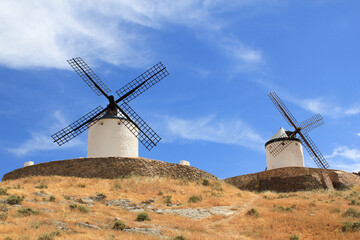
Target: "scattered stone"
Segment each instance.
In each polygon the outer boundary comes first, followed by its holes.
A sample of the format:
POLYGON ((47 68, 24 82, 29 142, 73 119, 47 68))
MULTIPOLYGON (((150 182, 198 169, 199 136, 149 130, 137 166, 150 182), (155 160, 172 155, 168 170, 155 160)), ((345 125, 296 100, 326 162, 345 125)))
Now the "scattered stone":
POLYGON ((189 208, 191 209, 157 209, 151 210, 159 214, 171 214, 178 215, 186 217, 197 220, 205 218, 209 216, 211 216, 211 214, 208 210, 204 209, 193 209, 189 208))
POLYGON ((18 208, 23 206, 19 204, 14 204, 16 205, 12 205, 12 206, 18 208))
POLYGON ((38 204, 49 204, 49 202, 38 202, 38 204))
POLYGON ((140 212, 145 211, 145 210, 147 207, 147 205, 137 205, 129 200, 125 199, 118 199, 116 200, 105 201, 107 202, 103 203, 107 206, 117 206, 129 211, 136 212, 140 212))
POLYGON ((79 222, 75 224, 81 227, 92 229, 99 229, 101 228, 96 225, 91 224, 87 222, 79 222))
POLYGON ((37 192, 33 193, 33 194, 40 197, 50 197, 51 195, 52 194, 48 194, 43 192, 37 192))
POLYGON ((122 230, 125 232, 136 233, 149 234, 157 236, 159 236, 163 233, 162 232, 160 229, 154 228, 148 228, 132 227, 134 228, 129 228, 122 230))
POLYGON ((68 229, 68 224, 64 222, 56 220, 55 220, 53 221, 52 222, 52 223, 57 229, 65 231, 70 231, 69 227, 68 229))
POLYGON ((54 212, 54 210, 50 209, 41 209, 42 211, 49 212, 54 212))
POLYGON ((88 197, 86 197, 76 200, 81 203, 89 205, 93 205, 94 201, 92 198, 88 197))
POLYGON ((12 209, 6 207, 2 207, 1 206, 0 211, 5 212, 7 212, 12 209))
POLYGON ((152 198, 148 200, 140 203, 141 204, 150 205, 150 204, 155 202, 155 200, 156 199, 152 198))
POLYGON ((237 211, 235 210, 230 209, 233 207, 229 206, 216 206, 218 207, 214 207, 208 208, 209 212, 214 215, 229 216, 235 213, 237 211))

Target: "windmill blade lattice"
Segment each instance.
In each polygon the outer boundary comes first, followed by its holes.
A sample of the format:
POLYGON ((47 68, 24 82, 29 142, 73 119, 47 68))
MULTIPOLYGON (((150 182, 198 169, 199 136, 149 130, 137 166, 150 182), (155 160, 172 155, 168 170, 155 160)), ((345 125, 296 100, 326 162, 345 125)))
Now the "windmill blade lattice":
POLYGON ((269 145, 269 149, 270 155, 271 153, 274 157, 276 156, 284 150, 291 142, 292 141, 286 141, 288 138, 287 134, 285 133, 278 138, 280 139, 284 138, 283 139, 282 141, 277 142, 274 144, 270 146, 269 145))
POLYGON ((306 120, 299 124, 299 126, 301 130, 302 133, 305 134, 314 129, 324 124, 324 121, 320 114, 317 114, 312 117, 306 120))
POLYGON ((311 157, 319 168, 329 168, 330 166, 325 159, 310 137, 306 134, 299 133, 300 136, 304 146, 311 157))
POLYGON ((155 65, 120 89, 117 92, 120 98, 115 102, 119 102, 121 101, 127 103, 134 99, 148 89, 157 83, 161 80, 169 75, 169 74, 164 66, 163 66, 161 62, 160 62, 155 65))
POLYGON ((98 107, 94 109, 79 119, 63 129, 59 131, 51 136, 54 140, 54 142, 58 143, 60 146, 74 138, 83 132, 96 123, 103 114, 105 114, 106 108, 101 108, 103 107, 99 106, 98 107))
POLYGON ((268 95, 270 99, 278 110, 288 123, 290 126, 295 127, 298 122, 297 121, 295 118, 287 108, 285 105, 277 95, 275 92, 270 92, 268 95))
POLYGON ((93 91, 99 96, 102 94, 101 89, 103 92, 107 93, 111 91, 101 80, 92 70, 79 56, 78 58, 74 58, 67 60, 70 65, 93 91), (99 86, 101 90, 98 89, 95 85, 91 80, 91 79, 99 86))
POLYGON ((121 109, 129 116, 131 121, 123 121, 126 126, 139 140, 148 150, 151 150, 161 139, 151 128, 128 104, 124 103, 123 102, 120 106, 121 109), (130 122, 133 121, 137 124, 136 125, 130 122))

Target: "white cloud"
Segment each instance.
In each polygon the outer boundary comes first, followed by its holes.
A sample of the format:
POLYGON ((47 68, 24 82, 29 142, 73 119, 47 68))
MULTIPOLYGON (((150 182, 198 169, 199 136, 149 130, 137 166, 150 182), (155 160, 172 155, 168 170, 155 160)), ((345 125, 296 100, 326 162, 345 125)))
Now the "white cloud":
POLYGON ((322 97, 312 98, 302 99, 298 99, 291 97, 288 99, 293 102, 299 106, 313 113, 325 115, 336 118, 345 116, 349 116, 356 115, 360 113, 360 108, 356 107, 351 107, 349 108, 343 107, 333 103, 332 101, 326 98, 322 97))
MULTIPOLYGON (((147 43, 149 36, 149 31, 143 30, 155 30, 163 28, 169 24, 180 24, 195 30, 214 31, 221 29, 225 23, 216 17, 218 13, 235 10, 246 5, 254 5, 254 1, 245 0, 231 1, 190 0, 176 1, 134 0, 130 1, 124 0, 83 1, 75 0, 30 1, 22 0, 17 1, 3 0, 0 4, 0 64, 13 68, 50 67, 55 68, 68 68, 64 60, 72 57, 81 56, 90 61, 94 59, 100 60, 115 64, 120 64, 128 66, 140 66, 151 61, 154 53, 149 50, 151 46, 147 43)), ((245 62, 257 62, 261 56, 259 51, 249 49, 239 41, 228 39, 229 45, 224 47, 228 52, 234 51, 234 57, 245 62)))
MULTIPOLYGON (((12 148, 8 148, 7 150, 17 156, 26 156, 38 151, 50 150, 59 149, 59 146, 52 140, 51 136, 54 132, 59 130, 65 126, 66 122, 60 112, 61 111, 54 111, 52 118, 52 128, 46 131, 42 131, 36 132, 30 131, 30 138, 22 143, 18 147, 12 148)), ((72 141, 62 146, 64 148, 68 148, 77 146, 84 145, 79 139, 73 139, 72 141)))
POLYGON ((263 62, 262 54, 260 50, 255 50, 245 45, 244 43, 237 39, 233 38, 221 38, 217 41, 219 41, 219 47, 224 50, 226 54, 235 60, 236 71, 239 72, 246 70, 251 70, 255 69, 257 65, 263 62))
POLYGON ((331 168, 340 169, 351 172, 358 171, 360 170, 360 149, 354 148, 350 148, 347 146, 339 146, 334 149, 332 154, 328 156, 324 156, 327 158, 332 160, 331 168))
POLYGON ((206 141, 224 144, 232 144, 251 148, 257 150, 263 151, 265 140, 249 126, 240 120, 235 120, 227 121, 216 119, 215 116, 207 116, 199 118, 186 120, 174 117, 164 117, 165 123, 165 128, 170 138, 179 138, 197 141, 197 140, 206 141))
POLYGON ((360 133, 357 133, 358 136, 360 136, 360 133))

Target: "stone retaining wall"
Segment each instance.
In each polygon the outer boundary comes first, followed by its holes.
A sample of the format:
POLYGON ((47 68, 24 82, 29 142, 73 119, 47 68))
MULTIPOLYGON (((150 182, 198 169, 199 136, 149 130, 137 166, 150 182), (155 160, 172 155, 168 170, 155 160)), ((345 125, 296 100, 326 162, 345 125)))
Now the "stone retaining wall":
POLYGON ((243 190, 258 191, 265 191, 267 190, 279 192, 285 192, 304 191, 316 189, 342 190, 347 189, 354 185, 360 185, 360 176, 342 171, 338 170, 319 169, 315 168, 291 167, 284 168, 280 168, 257 173, 238 176, 230 178, 224 179, 224 181, 237 187, 243 190))
POLYGON ((48 176, 52 175, 80 177, 87 178, 104 178, 111 179, 133 175, 148 176, 156 176, 187 179, 192 181, 205 178, 210 179, 217 179, 217 177, 211 174, 191 166, 187 166, 142 158, 129 158, 107 157, 100 158, 82 158, 41 163, 15 170, 4 175, 2 181, 6 180, 22 178, 30 176, 48 176))

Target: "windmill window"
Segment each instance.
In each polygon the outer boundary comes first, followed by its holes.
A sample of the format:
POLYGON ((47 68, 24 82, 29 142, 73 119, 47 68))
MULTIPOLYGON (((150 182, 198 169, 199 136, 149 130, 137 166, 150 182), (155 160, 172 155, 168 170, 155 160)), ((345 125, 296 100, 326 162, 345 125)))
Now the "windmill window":
POLYGON ((100 121, 100 125, 103 125, 105 123, 101 122, 100 121))
POLYGON ((121 125, 120 121, 119 123, 118 121, 118 125, 121 125))

